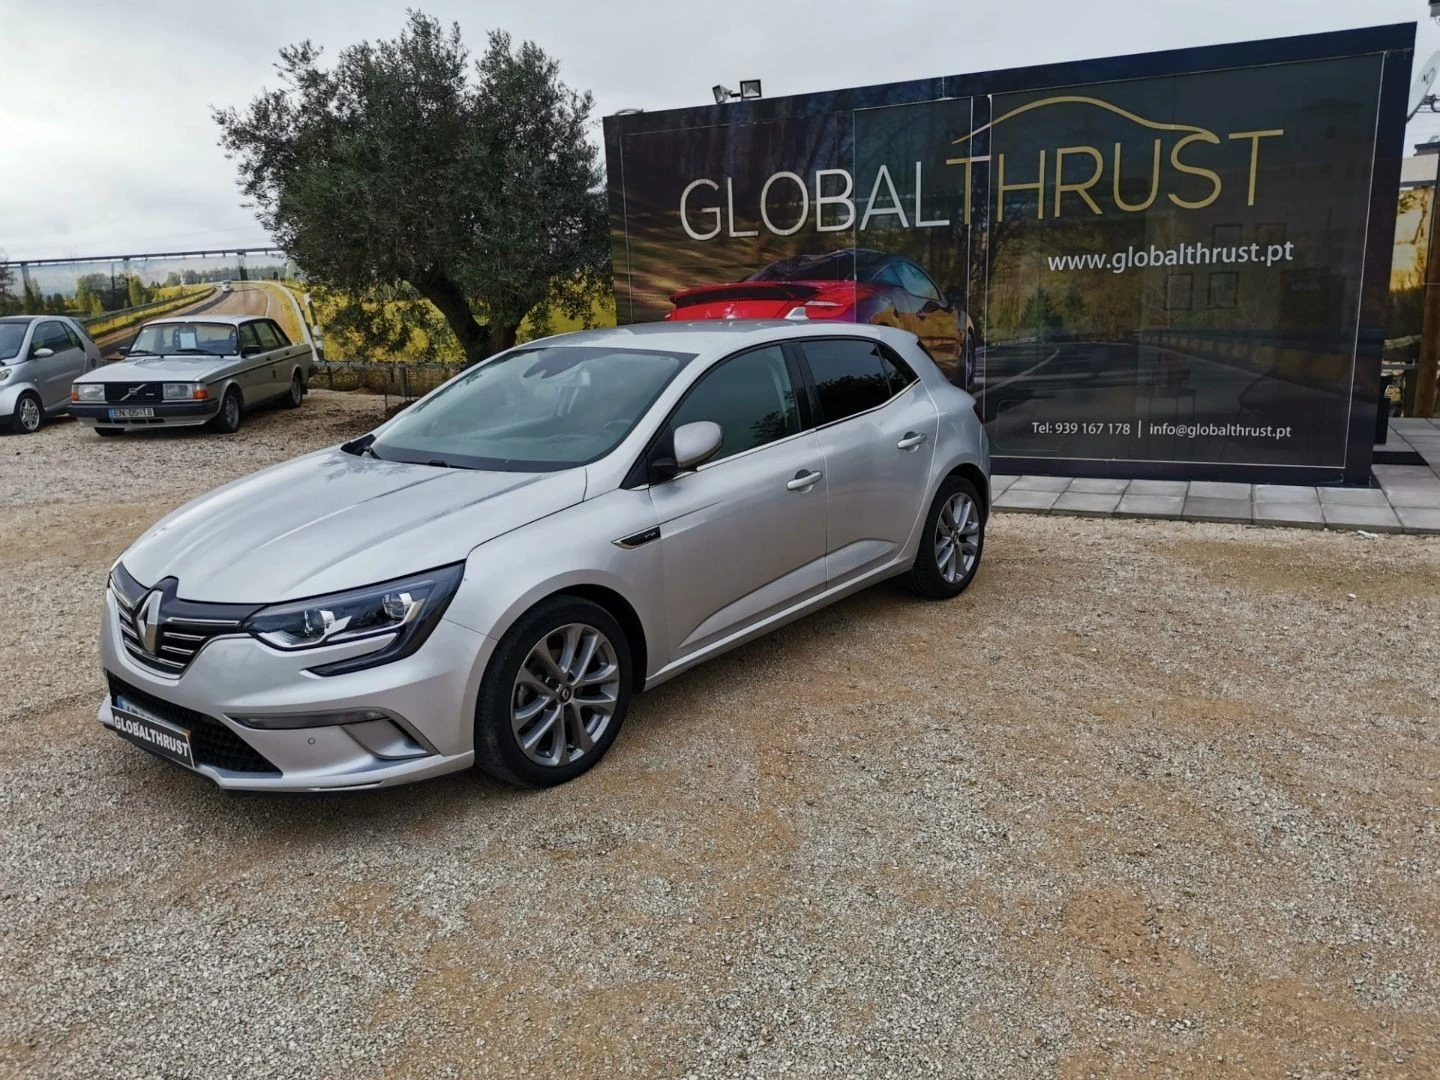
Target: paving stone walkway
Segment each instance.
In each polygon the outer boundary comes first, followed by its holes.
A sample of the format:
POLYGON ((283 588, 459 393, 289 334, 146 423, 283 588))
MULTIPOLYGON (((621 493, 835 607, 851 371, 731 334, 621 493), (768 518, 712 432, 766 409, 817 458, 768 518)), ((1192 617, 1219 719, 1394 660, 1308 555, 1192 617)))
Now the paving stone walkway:
POLYGON ((1417 454, 1425 464, 1392 465, 1378 464, 1372 468, 1378 487, 1352 488, 1185 481, 1117 480, 1029 475, 992 477, 992 501, 996 511, 1063 514, 1078 516, 1154 518, 1295 527, 1440 534, 1440 420, 1400 419, 1392 421, 1389 440, 1382 450, 1417 454))

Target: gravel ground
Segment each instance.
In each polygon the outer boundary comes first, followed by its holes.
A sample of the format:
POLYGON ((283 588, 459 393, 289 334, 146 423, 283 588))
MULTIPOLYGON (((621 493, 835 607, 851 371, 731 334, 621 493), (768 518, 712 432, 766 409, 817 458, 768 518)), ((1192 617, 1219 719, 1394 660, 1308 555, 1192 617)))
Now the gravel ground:
POLYGON ((104 570, 129 539, 181 499, 271 461, 368 427, 380 399, 316 393, 301 412, 259 414, 239 436, 99 439, 69 423, 0 443, 0 568, 9 586, 0 624, 6 687, 0 729, 0 1075, 117 1077, 636 1076, 650 1077, 1435 1076, 1440 1058, 1440 921, 1437 798, 1440 767, 1440 540, 1004 514, 994 519, 981 577, 960 601, 931 606, 878 587, 641 697, 603 765, 562 790, 519 794, 466 775, 393 791, 334 797, 232 798, 129 747, 93 722, 101 687, 93 643, 104 570))

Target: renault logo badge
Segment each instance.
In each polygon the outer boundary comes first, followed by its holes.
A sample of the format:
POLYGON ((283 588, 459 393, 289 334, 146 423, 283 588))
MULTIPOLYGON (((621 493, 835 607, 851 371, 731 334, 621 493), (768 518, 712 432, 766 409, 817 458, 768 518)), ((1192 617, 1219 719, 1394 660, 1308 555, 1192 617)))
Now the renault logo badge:
POLYGON ((134 617, 134 623, 138 638, 145 652, 153 656, 158 654, 160 624, 159 611, 161 597, 158 592, 151 592, 136 611, 134 617))

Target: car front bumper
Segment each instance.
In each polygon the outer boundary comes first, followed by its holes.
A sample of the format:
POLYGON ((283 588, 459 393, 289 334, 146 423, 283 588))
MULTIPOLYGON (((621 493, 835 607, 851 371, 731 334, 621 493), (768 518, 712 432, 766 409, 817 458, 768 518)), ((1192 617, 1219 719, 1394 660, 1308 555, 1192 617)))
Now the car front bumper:
POLYGON ((163 402, 144 403, 141 407, 153 409, 153 417, 133 419, 110 419, 111 409, 136 407, 115 403, 93 403, 71 402, 69 412, 71 416, 90 427, 108 427, 141 429, 160 426, 201 426, 212 420, 219 411, 220 401, 205 401, 163 402))
MULTIPOLYGON (((155 714, 173 726, 196 732, 184 715, 196 713, 210 746, 218 734, 231 746, 237 738, 271 767, 261 771, 204 760, 197 749, 194 770, 225 789, 284 792, 360 789, 403 784, 465 768, 473 763, 473 717, 480 679, 495 643, 491 639, 443 618, 419 650, 400 660, 348 674, 321 677, 306 669, 367 650, 356 645, 288 653, 270 648, 247 635, 219 637, 206 644, 179 678, 162 675, 134 660, 122 644, 115 600, 107 589, 100 641, 101 662, 112 684, 135 689, 129 700, 153 699, 140 715, 155 714), (240 723, 236 718, 376 709, 394 717, 395 738, 378 753, 366 748, 383 742, 355 727, 329 725, 267 730, 240 723)), ((113 731, 116 726, 113 694, 100 704, 96 720, 113 731)))

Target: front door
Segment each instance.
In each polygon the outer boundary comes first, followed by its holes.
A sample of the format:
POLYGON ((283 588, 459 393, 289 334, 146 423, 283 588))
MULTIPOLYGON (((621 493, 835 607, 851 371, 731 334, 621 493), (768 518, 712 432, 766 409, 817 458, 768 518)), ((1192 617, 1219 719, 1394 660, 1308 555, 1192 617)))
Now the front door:
POLYGON ((870 339, 826 339, 802 342, 801 349, 814 380, 820 407, 820 433, 828 483, 827 578, 830 585, 843 583, 894 559, 903 549, 924 512, 939 416, 926 388, 897 354, 870 339))
POLYGON ((676 660, 745 629, 825 588, 826 479, 819 435, 803 421, 791 369, 780 346, 766 346, 729 358, 707 372, 686 396, 670 420, 671 429, 704 419, 720 424, 725 438, 717 455, 696 470, 651 487, 650 492, 661 534, 670 656, 676 660))
POLYGON ((35 359, 37 383, 46 411, 54 410, 69 400, 72 380, 83 370, 85 361, 83 350, 77 340, 72 342, 73 332, 69 332, 63 323, 48 319, 38 325, 33 335, 31 349, 49 348, 54 355, 35 359))

